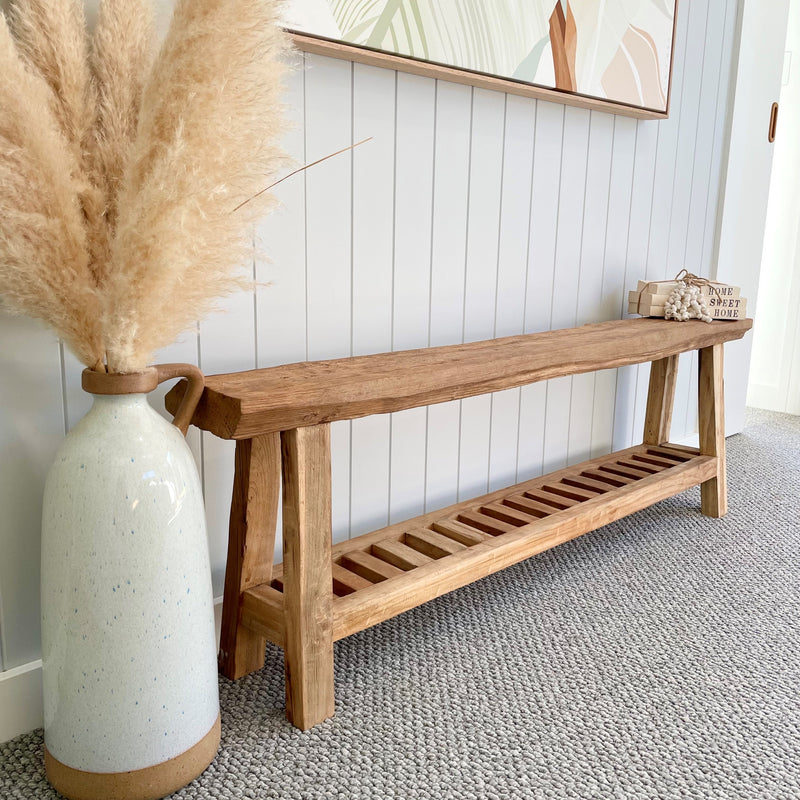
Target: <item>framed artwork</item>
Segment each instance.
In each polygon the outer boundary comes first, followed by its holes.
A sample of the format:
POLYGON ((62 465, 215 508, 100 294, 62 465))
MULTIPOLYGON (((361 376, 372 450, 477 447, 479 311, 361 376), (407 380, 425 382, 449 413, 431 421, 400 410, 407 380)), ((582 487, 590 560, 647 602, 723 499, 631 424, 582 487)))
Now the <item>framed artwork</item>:
POLYGON ((284 12, 284 24, 302 50, 482 87, 643 118, 663 118, 668 116, 677 0, 289 0, 284 12))

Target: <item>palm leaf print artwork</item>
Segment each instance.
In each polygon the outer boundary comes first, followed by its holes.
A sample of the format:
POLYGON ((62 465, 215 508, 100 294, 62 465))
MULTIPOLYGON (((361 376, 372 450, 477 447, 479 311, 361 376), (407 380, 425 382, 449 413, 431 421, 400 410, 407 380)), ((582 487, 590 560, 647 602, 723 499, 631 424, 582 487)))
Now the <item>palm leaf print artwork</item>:
POLYGON ((675 0, 290 0, 286 26, 299 31, 336 39, 355 45, 496 76, 665 112, 667 103, 675 9, 675 0))

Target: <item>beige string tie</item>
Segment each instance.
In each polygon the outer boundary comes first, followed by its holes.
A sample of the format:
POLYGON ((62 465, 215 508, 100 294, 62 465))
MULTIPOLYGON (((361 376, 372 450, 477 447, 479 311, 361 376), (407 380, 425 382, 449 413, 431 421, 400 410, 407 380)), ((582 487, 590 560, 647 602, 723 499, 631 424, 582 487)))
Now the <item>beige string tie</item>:
POLYGON ((721 299, 721 296, 717 287, 723 284, 711 280, 694 274, 683 268, 673 279, 648 282, 638 293, 637 306, 637 313, 641 313, 641 303, 643 294, 647 292, 651 286, 666 283, 672 283, 682 281, 688 286, 707 287, 721 299))

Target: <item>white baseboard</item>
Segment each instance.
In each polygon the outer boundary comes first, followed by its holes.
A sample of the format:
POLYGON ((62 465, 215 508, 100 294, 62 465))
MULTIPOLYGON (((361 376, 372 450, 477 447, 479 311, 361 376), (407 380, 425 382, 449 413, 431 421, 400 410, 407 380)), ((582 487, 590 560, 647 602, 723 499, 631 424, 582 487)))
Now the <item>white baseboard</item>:
MULTIPOLYGON (((0 744, 43 726, 42 667, 41 659, 0 673, 0 744)), ((222 609, 222 598, 217 598, 214 603, 216 635, 218 646, 220 632, 222 609)))
POLYGON ((43 712, 41 659, 0 673, 0 744, 43 725, 43 712))
POLYGON ((674 444, 690 447, 699 447, 699 433, 695 432, 695 433, 679 438, 673 441, 674 444))
MULTIPOLYGON (((695 432, 695 433, 673 440, 673 444, 683 445, 683 446, 699 448, 699 433, 695 432)), ((734 435, 735 432, 726 432, 726 438, 729 436, 734 435)))

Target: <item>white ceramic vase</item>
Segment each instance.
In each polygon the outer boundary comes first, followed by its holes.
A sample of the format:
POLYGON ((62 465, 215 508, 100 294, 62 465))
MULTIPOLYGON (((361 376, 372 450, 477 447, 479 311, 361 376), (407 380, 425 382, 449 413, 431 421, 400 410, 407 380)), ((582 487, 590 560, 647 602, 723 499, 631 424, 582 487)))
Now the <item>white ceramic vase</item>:
POLYGON ((162 365, 131 377, 84 372, 84 388, 95 395, 92 409, 63 441, 47 479, 44 498, 42 548, 42 631, 46 776, 58 791, 72 800, 146 800, 163 797, 191 781, 207 767, 218 748, 220 732, 213 604, 203 499, 198 474, 184 435, 202 389, 202 375, 191 365, 162 365), (191 378, 185 404, 172 426, 150 407, 145 394, 161 381, 181 374, 191 378))

